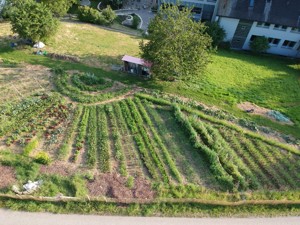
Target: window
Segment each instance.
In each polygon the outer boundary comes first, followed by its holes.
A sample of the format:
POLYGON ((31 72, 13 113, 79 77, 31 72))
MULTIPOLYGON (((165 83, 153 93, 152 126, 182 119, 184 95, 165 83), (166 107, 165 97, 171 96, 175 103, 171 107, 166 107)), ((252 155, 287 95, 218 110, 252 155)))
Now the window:
POLYGON ((275 24, 274 27, 276 29, 280 29, 281 26, 277 24, 275 24))
POLYGON ((293 28, 292 27, 291 32, 300 33, 300 29, 298 28, 293 28))
POLYGON ((283 26, 276 24, 274 25, 274 29, 279 30, 285 31, 287 28, 287 26, 283 26))
POLYGON ((282 31, 283 30, 286 30, 287 28, 287 26, 281 26, 282 31))
POLYGON ((286 39, 282 45, 282 47, 287 48, 293 48, 296 44, 296 42, 287 40, 286 39))
POLYGON ((280 40, 281 39, 273 38, 268 38, 268 41, 270 45, 277 46, 279 44, 280 40))
POLYGON ((260 27, 269 28, 270 24, 270 23, 257 22, 257 25, 255 26, 260 27))
POLYGON ((256 35, 252 35, 250 39, 250 42, 254 41, 255 39, 256 38, 261 36, 256 35))

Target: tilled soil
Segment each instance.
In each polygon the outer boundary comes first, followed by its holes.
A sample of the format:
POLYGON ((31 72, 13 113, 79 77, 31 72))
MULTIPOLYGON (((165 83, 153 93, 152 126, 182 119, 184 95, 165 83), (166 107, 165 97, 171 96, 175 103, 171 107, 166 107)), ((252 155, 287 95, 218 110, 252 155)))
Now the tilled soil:
POLYGON ((8 187, 16 182, 16 177, 15 172, 13 168, 8 166, 0 166, 0 189, 8 187))
POLYGON ((142 178, 136 178, 134 187, 131 189, 126 186, 126 178, 123 177, 117 174, 101 174, 96 176, 94 180, 88 183, 88 187, 90 195, 94 197, 99 196, 104 196, 118 199, 122 200, 127 199, 154 199, 154 193, 151 189, 151 185, 150 182, 142 178))

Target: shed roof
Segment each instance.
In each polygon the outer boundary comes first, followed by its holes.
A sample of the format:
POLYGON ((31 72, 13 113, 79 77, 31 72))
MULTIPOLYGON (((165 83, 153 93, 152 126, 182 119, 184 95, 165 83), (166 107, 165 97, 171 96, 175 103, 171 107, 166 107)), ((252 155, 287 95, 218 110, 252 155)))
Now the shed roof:
POLYGON ((122 61, 124 61, 140 65, 147 67, 151 67, 152 65, 152 63, 144 60, 144 59, 134 57, 126 55, 124 57, 123 55, 122 61))

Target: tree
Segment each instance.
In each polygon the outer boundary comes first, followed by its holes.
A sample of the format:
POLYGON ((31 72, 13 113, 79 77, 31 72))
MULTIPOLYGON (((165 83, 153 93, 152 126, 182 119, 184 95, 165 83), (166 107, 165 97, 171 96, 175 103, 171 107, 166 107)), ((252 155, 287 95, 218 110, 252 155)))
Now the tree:
POLYGON ((13 32, 18 33, 20 37, 33 40, 34 41, 44 41, 53 35, 54 35, 57 30, 58 26, 58 20, 53 17, 51 11, 43 4, 37 3, 32 0, 27 0, 25 1, 21 1, 12 6, 10 13, 10 18, 13 32))
POLYGON ((41 0, 42 4, 43 3, 51 10, 55 17, 61 17, 65 15, 68 11, 72 5, 78 2, 78 0, 41 0))
POLYGON ((109 5, 108 4, 107 8, 103 9, 101 12, 102 14, 105 18, 109 24, 112 24, 113 22, 116 18, 117 17, 115 13, 109 5))
POLYGON ((212 38, 212 46, 214 47, 218 47, 219 45, 224 39, 226 35, 225 30, 221 27, 220 26, 217 22, 206 22, 205 24, 207 27, 206 31, 208 35, 212 38))
POLYGON ((142 41, 140 44, 140 48, 142 52, 142 57, 147 60, 153 63, 151 70, 153 76, 165 80, 184 79, 188 79, 192 77, 197 76, 201 73, 209 62, 211 45, 212 40, 205 31, 206 27, 203 23, 193 21, 191 11, 190 9, 184 8, 180 11, 177 6, 168 5, 168 6, 161 9, 150 23, 148 29, 149 36, 148 34, 149 41, 147 42, 142 41))
POLYGON ((270 48, 268 40, 265 36, 260 36, 256 37, 250 44, 250 47, 253 52, 258 53, 262 53, 266 51, 270 48))
POLYGON ((111 8, 109 5, 106 9, 103 9, 101 13, 97 10, 93 8, 91 8, 87 6, 80 6, 78 9, 78 19, 83 22, 93 23, 96 24, 103 25, 107 25, 112 24, 114 19, 116 18, 116 14, 115 13, 111 8))

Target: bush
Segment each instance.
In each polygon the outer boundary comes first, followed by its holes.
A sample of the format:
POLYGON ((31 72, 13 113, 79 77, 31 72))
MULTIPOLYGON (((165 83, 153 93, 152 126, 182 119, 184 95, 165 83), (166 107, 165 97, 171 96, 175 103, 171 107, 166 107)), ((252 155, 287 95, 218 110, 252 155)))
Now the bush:
POLYGON ((107 8, 106 8, 102 10, 102 14, 106 20, 109 24, 112 24, 113 22, 116 18, 117 17, 115 13, 109 5, 108 4, 107 8))
POLYGON ((225 37, 226 35, 225 30, 221 27, 220 26, 217 22, 208 22, 205 24, 207 27, 206 32, 212 39, 212 46, 214 47, 218 47, 225 37))
POLYGON ((51 161, 51 159, 48 153, 41 151, 40 153, 39 151, 35 157, 35 162, 39 163, 40 164, 49 165, 51 161))
POLYGON ((86 6, 82 6, 78 8, 78 18, 80 21, 85 22, 102 25, 107 25, 111 24, 116 17, 116 16, 113 10, 109 7, 108 7, 101 12, 103 13, 101 13, 97 10, 86 6))
POLYGON ((133 19, 131 27, 134 29, 137 29, 140 23, 140 19, 137 15, 133 14, 132 17, 133 15, 133 19))
POLYGON ((79 78, 83 83, 87 85, 91 85, 104 84, 105 82, 105 80, 103 78, 96 76, 92 73, 85 73, 85 74, 79 77, 79 78))
POLYGON ((257 37, 250 43, 250 47, 253 52, 257 53, 261 53, 265 52, 270 48, 268 40, 265 36, 259 36, 261 37, 257 37))

